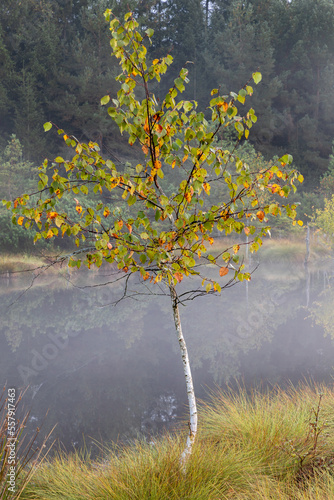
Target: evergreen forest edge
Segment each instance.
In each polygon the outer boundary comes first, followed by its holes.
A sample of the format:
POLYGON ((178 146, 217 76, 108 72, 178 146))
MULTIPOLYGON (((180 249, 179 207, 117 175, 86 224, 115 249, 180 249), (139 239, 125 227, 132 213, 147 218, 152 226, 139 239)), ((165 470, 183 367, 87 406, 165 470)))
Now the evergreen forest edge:
MULTIPOLYGON (((190 82, 185 93, 185 98, 197 100, 204 113, 208 105, 207 98, 212 87, 235 91, 244 85, 255 70, 260 70, 264 78, 250 100, 259 118, 252 131, 249 142, 238 145, 250 162, 267 162, 275 154, 292 153, 295 166, 305 177, 304 185, 294 197, 293 202, 298 204, 298 219, 308 222, 317 208, 322 209, 326 205, 331 213, 334 179, 334 161, 332 156, 334 85, 334 7, 331 1, 294 0, 290 2, 278 0, 242 2, 238 0, 207 2, 196 0, 175 0, 170 1, 131 2, 125 6, 120 2, 111 2, 115 13, 122 15, 130 6, 144 28, 154 28, 155 36, 149 50, 151 59, 170 53, 175 60, 168 75, 159 89, 162 96, 184 64, 188 69, 190 82)), ((31 183, 41 162, 59 150, 58 134, 46 137, 41 134, 43 122, 52 120, 81 140, 94 140, 99 144, 102 152, 124 163, 130 160, 126 136, 120 142, 117 127, 108 119, 99 99, 107 93, 116 94, 118 89, 114 77, 118 70, 117 61, 111 59, 108 40, 110 36, 103 15, 110 2, 99 0, 89 4, 84 0, 73 2, 35 2, 27 0, 23 4, 11 0, 1 7, 0 34, 0 110, 2 118, 0 125, 0 197, 9 199, 14 197, 31 183)), ((1 249, 8 252, 33 250, 33 236, 12 225, 6 210, 1 208, 1 249)), ((273 230, 274 235, 290 234, 295 230, 289 221, 273 230)), ((219 138, 228 145, 236 139, 229 132, 219 138)), ((322 228, 329 234, 332 221, 322 221, 322 228)))

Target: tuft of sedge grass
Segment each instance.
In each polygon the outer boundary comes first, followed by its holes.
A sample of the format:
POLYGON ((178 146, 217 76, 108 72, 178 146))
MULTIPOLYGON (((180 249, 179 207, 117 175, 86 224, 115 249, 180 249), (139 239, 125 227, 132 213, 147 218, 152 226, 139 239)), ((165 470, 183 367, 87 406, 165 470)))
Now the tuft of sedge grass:
POLYGON ((318 401, 318 391, 326 394, 322 402, 319 425, 327 425, 319 439, 316 452, 320 455, 325 453, 329 458, 333 455, 334 443, 334 390, 322 387, 314 388, 306 385, 302 385, 296 388, 291 386, 287 391, 275 389, 264 394, 254 391, 250 396, 241 387, 237 393, 218 391, 212 394, 212 398, 209 404, 203 404, 201 413, 200 426, 200 440, 210 440, 217 443, 232 443, 241 451, 254 460, 254 466, 259 465, 258 473, 263 474, 276 478, 284 478, 288 480, 298 472, 301 466, 299 457, 306 455, 304 466, 310 461, 317 458, 312 450, 314 443, 310 427, 318 401))
POLYGON ((314 443, 309 431, 313 413, 318 404, 318 391, 325 392, 321 404, 320 421, 327 421, 327 426, 319 436, 315 454, 310 454, 305 460, 305 467, 313 466, 315 457, 332 457, 334 446, 334 390, 320 387, 301 386, 296 388, 291 387, 286 391, 278 389, 262 394, 254 391, 250 396, 241 388, 238 393, 214 392, 211 402, 200 406, 200 426, 197 439, 185 470, 179 460, 184 447, 183 432, 164 436, 151 443, 140 441, 124 448, 116 448, 109 452, 108 459, 97 463, 90 462, 89 457, 78 454, 66 456, 61 454, 39 467, 32 482, 26 487, 21 498, 33 500, 110 500, 181 500, 262 500, 304 500, 323 499, 334 500, 333 480, 331 467, 306 469, 310 474, 300 475, 301 465, 298 457, 311 449, 314 443))
POLYGON ((310 500, 334 500, 334 479, 331 473, 325 473, 320 476, 315 477, 312 481, 305 485, 301 488, 293 482, 284 482, 278 481, 267 476, 258 478, 254 483, 250 482, 247 488, 242 491, 232 491, 224 497, 224 500, 310 500))
POLYGON ((47 441, 52 431, 44 438, 40 447, 36 448, 35 444, 40 431, 38 428, 34 435, 28 440, 24 434, 24 429, 29 416, 29 412, 24 413, 22 420, 18 418, 18 409, 24 393, 20 393, 17 397, 15 404, 15 429, 11 431, 10 437, 8 430, 9 421, 12 423, 9 419, 7 391, 5 385, 0 395, 0 499, 5 500, 9 499, 14 500, 19 499, 24 489, 32 478, 37 466, 46 455, 45 450, 47 441), (12 467, 15 467, 15 482, 14 491, 10 490, 9 473, 12 467), (15 442, 15 455, 10 455, 10 448, 15 442))

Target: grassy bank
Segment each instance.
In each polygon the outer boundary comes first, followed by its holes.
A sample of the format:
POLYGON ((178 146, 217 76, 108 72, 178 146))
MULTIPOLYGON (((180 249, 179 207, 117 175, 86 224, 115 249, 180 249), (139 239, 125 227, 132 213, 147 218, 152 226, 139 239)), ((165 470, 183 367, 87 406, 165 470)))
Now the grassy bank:
POLYGON ((35 269, 40 267, 46 264, 46 259, 39 255, 17 254, 1 254, 0 261, 0 274, 20 272, 35 269))
POLYGON ((124 449, 113 451, 102 463, 92 463, 89 459, 78 454, 65 457, 61 455, 39 466, 30 484, 25 489, 21 499, 58 500, 141 500, 145 499, 168 500, 216 500, 220 499, 253 500, 317 500, 334 500, 334 389, 302 387, 288 391, 275 390, 264 395, 258 393, 248 396, 242 390, 238 395, 217 393, 209 405, 201 405, 199 434, 193 453, 189 460, 186 472, 180 466, 180 457, 185 440, 184 433, 166 436, 150 444, 139 442, 124 449), (321 390, 324 396, 318 396, 321 390))
MULTIPOLYGON (((256 252, 247 251, 247 247, 244 239, 240 240, 240 249, 238 253, 245 260, 246 264, 250 260, 273 264, 288 263, 301 264, 305 263, 306 249, 305 234, 298 237, 284 238, 264 238, 262 247, 256 252)), ((332 252, 331 248, 323 243, 315 236, 311 238, 309 256, 308 260, 309 264, 318 263, 331 256, 332 252)), ((216 255, 237 242, 226 238, 216 238, 212 246, 208 246, 208 250, 216 255)))

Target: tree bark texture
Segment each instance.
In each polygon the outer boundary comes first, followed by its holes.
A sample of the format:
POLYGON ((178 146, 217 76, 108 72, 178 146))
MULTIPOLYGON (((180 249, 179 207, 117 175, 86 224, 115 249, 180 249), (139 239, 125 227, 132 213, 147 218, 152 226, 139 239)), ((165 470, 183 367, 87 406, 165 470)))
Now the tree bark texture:
POLYGON ((189 432, 185 449, 182 454, 181 461, 184 465, 191 453, 197 431, 197 408, 192 376, 186 343, 183 335, 178 302, 178 297, 174 286, 170 285, 170 293, 172 302, 173 316, 177 335, 182 358, 183 367, 185 378, 189 409, 189 432))

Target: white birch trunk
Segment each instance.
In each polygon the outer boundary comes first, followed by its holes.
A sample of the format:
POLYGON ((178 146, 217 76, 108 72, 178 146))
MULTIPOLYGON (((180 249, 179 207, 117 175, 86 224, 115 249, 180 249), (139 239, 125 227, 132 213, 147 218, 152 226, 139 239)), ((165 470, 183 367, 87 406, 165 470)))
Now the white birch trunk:
POLYGON ((173 316, 180 349, 181 353, 184 373, 186 381, 186 386, 189 408, 189 432, 186 445, 181 457, 181 462, 184 467, 187 460, 191 453, 197 431, 197 409, 195 396, 192 376, 190 366, 186 343, 182 332, 182 328, 178 304, 178 300, 175 288, 172 284, 170 287, 170 293, 172 302, 173 316))

